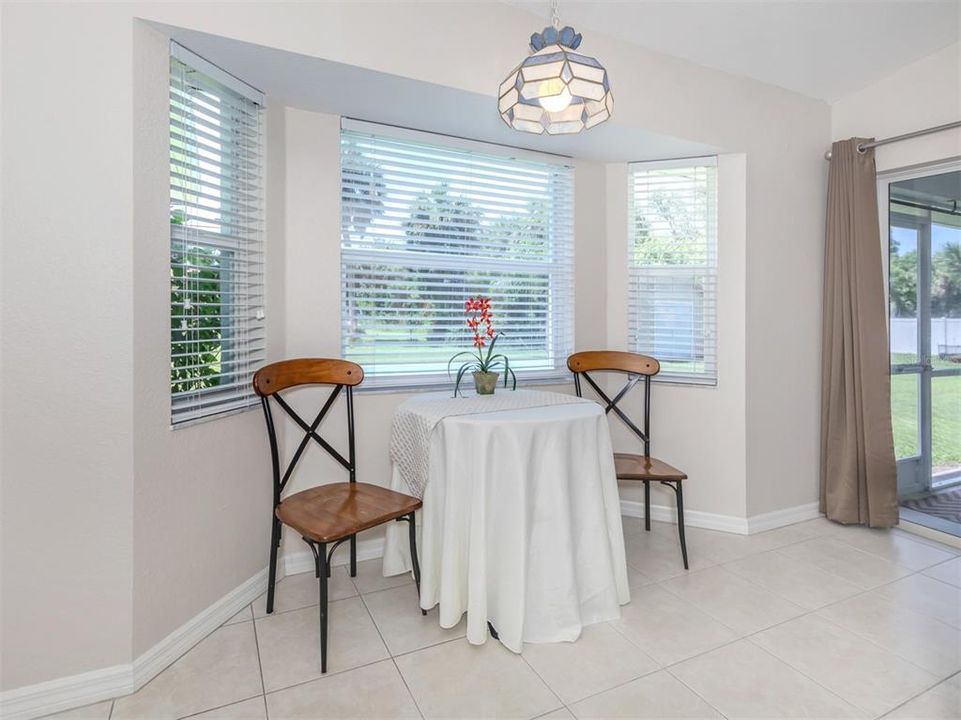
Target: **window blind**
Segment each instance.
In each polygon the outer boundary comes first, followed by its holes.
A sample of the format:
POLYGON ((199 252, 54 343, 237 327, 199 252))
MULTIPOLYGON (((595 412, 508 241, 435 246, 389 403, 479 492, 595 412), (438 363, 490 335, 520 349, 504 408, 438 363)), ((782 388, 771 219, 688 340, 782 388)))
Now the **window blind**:
POLYGON ((472 349, 464 311, 467 297, 490 296, 496 331, 503 333, 495 349, 507 354, 518 379, 566 377, 565 361, 573 346, 573 170, 567 163, 507 155, 508 150, 472 143, 454 145, 438 136, 400 131, 390 135, 346 128, 341 134, 342 236, 342 344, 344 356, 362 365, 371 385, 399 387, 447 382, 447 362, 456 351, 472 349))
POLYGON ((169 141, 170 145, 170 294, 171 414, 173 425, 247 407, 256 401, 251 386, 251 375, 265 360, 264 297, 262 95, 176 44, 171 44, 169 141))
POLYGON ((707 384, 717 384, 717 178, 715 157, 631 164, 629 171, 629 293, 628 304, 629 342, 632 350, 656 357, 661 363, 661 377, 674 381, 707 384))

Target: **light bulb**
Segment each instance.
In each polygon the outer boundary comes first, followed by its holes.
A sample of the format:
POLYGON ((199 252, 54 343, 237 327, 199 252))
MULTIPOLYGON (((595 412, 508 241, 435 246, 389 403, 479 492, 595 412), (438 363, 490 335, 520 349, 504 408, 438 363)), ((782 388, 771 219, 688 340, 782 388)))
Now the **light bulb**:
POLYGON ((573 98, 565 83, 559 78, 555 78, 544 82, 541 86, 541 93, 538 99, 539 104, 545 109, 550 112, 558 112, 563 110, 569 106, 573 98))

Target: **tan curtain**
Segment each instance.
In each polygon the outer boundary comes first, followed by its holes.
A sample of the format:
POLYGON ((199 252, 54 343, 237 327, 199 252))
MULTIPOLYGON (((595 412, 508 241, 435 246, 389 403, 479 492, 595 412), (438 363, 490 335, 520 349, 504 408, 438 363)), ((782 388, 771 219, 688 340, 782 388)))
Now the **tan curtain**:
POLYGON ((828 189, 824 269, 821 389, 820 510, 833 520, 848 524, 864 524, 874 527, 890 527, 898 523, 896 471, 891 420, 888 342, 874 153, 873 149, 860 154, 855 147, 868 139, 855 138, 833 143, 828 189))

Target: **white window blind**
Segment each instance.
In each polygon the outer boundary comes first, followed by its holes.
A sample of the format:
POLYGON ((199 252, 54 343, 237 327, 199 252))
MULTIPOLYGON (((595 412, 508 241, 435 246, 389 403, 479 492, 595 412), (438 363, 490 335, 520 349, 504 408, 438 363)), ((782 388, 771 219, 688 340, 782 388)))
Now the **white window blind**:
POLYGON ((629 292, 628 305, 629 341, 631 350, 656 357, 661 363, 661 377, 674 381, 716 385, 717 373, 717 178, 715 157, 631 164, 629 171, 629 292))
POLYGON ((495 329, 503 334, 495 349, 507 354, 519 380, 568 376, 565 361, 573 346, 573 169, 555 159, 509 156, 510 150, 416 133, 377 134, 349 129, 342 130, 342 344, 344 356, 362 365, 372 386, 408 386, 447 382, 447 361, 456 351, 472 349, 471 333, 466 326, 465 300, 472 296, 489 296, 492 301, 495 329))
POLYGON ((251 386, 251 375, 265 360, 264 297, 262 95, 176 44, 170 45, 170 135, 171 419, 175 424, 245 408, 256 401, 251 386))

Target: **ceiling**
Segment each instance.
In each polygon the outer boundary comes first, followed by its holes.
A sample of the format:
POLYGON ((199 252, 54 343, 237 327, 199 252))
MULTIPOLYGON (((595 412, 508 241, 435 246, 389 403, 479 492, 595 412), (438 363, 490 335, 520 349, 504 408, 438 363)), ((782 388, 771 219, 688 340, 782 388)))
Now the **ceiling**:
MULTIPOLYGON (((745 76, 831 102, 863 88, 905 66, 957 41, 961 24, 961 0, 717 0, 647 0, 634 2, 599 0, 591 2, 559 0, 559 15, 562 25, 570 24, 585 35, 583 46, 603 60, 603 45, 591 42, 590 31, 607 34, 630 43, 733 74, 745 76)), ((538 16, 531 31, 547 24, 550 16, 548 1, 506 0, 538 16)))
POLYGON ((518 132, 507 127, 502 121, 490 96, 466 91, 177 27, 153 23, 165 34, 214 64, 228 71, 282 104, 301 109, 450 135, 530 150, 604 162, 644 160, 717 154, 718 148, 630 126, 616 119, 595 128, 589 133, 550 137, 518 132))

